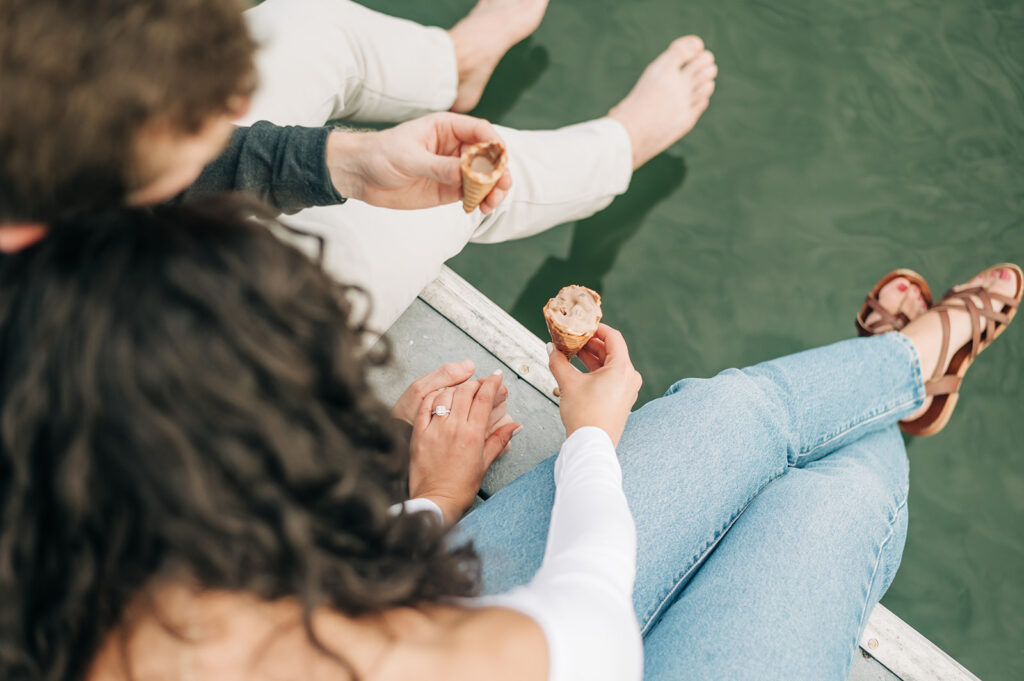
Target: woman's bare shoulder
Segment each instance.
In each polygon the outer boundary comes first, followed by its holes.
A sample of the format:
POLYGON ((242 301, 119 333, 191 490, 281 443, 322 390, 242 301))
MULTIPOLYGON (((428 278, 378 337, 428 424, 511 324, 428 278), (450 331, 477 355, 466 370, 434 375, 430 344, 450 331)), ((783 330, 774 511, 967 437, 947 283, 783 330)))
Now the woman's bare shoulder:
POLYGON ((464 662, 459 667, 475 670, 472 679, 486 678, 493 681, 546 681, 548 677, 548 645, 542 629, 534 620, 518 612, 503 608, 487 608, 470 612, 463 623, 452 629, 452 641, 455 656, 464 662))
POLYGON ((531 619, 515 611, 499 608, 470 609, 441 606, 396 609, 370 616, 351 618, 326 608, 317 609, 310 621, 315 639, 310 637, 298 602, 288 599, 267 603, 247 595, 227 593, 193 593, 176 589, 146 602, 157 609, 135 614, 107 636, 87 675, 87 681, 127 681, 132 678, 144 678, 148 681, 179 681, 182 677, 198 681, 276 681, 298 679, 321 681, 351 681, 353 670, 363 681, 478 681, 481 677, 497 681, 546 681, 548 671, 547 643, 540 627, 531 619))

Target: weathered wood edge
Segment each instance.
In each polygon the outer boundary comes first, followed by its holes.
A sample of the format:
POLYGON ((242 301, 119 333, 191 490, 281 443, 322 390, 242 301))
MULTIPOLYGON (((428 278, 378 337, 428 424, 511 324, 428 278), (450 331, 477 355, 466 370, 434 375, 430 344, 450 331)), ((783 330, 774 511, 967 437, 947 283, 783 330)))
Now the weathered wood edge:
POLYGON ((439 277, 422 291, 419 297, 430 306, 463 330, 551 401, 558 403, 553 391, 557 385, 548 368, 548 358, 543 341, 449 268, 444 265, 439 277))
POLYGON ((977 677, 924 636, 879 603, 872 612, 860 641, 860 647, 904 681, 981 681, 977 677))
MULTIPOLYGON (((557 403, 553 393, 556 384, 548 369, 545 343, 446 265, 437 279, 421 292, 420 298, 443 316, 455 324, 550 400, 557 403)), ((860 642, 861 649, 904 681, 981 681, 942 650, 886 608, 879 603, 872 612, 860 642)))

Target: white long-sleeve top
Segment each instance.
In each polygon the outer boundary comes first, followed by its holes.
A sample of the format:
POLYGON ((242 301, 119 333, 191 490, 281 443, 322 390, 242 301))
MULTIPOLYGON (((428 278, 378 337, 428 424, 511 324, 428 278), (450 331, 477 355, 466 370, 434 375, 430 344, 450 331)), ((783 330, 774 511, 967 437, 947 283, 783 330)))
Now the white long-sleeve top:
MULTIPOLYGON (((554 467, 556 490, 545 553, 541 567, 530 583, 502 594, 461 601, 469 607, 502 607, 518 611, 537 622, 547 639, 549 659, 548 681, 641 681, 643 674, 642 640, 633 607, 632 595, 636 572, 636 530, 623 490, 621 469, 610 437, 598 427, 584 427, 574 432, 563 444, 554 467)), ((413 499, 395 506, 391 512, 432 512, 443 519, 440 507, 427 499, 413 499)))
POLYGON ((547 639, 550 663, 548 681, 639 681, 643 674, 643 650, 639 626, 634 613, 632 594, 636 572, 636 530, 623 490, 621 469, 609 436, 597 427, 585 427, 574 432, 563 444, 554 467, 556 491, 544 559, 532 582, 507 593, 473 600, 476 607, 504 607, 520 612, 538 623, 547 639))

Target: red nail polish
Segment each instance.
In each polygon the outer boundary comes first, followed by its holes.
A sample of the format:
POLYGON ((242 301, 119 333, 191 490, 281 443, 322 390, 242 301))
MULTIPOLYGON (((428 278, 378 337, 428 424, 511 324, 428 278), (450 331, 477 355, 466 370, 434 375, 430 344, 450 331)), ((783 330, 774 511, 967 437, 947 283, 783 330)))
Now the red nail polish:
POLYGON ((1003 279, 1010 279, 1011 277, 1011 272, 1007 269, 1002 269, 1000 272, 1000 278, 1003 279))
POLYGON ((898 285, 898 289, 900 292, 904 292, 908 289, 908 285, 905 283, 899 283, 898 285))

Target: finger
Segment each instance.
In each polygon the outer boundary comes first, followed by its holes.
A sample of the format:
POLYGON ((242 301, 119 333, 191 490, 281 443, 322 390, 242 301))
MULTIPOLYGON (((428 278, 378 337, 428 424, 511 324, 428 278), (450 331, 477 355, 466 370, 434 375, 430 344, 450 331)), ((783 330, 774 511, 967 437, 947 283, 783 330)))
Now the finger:
POLYGON ((486 432, 489 436, 499 425, 503 425, 502 420, 510 418, 507 413, 507 403, 504 402, 499 405, 493 407, 487 417, 487 423, 486 432))
MULTIPOLYGON (((480 380, 470 380, 451 390, 446 390, 445 393, 453 394, 453 399, 452 410, 455 417, 460 421, 468 421, 470 416, 472 404, 475 397, 480 388, 481 384, 480 380)), ((492 394, 490 399, 494 399, 492 394)))
POLYGON ((487 196, 481 204, 480 208, 483 214, 487 215, 494 211, 505 199, 508 193, 507 191, 498 189, 493 189, 487 196))
MULTIPOLYGON (((433 406, 434 410, 438 407, 442 406, 450 411, 453 410, 454 391, 450 390, 443 390, 445 391, 435 392, 428 395, 428 398, 432 399, 433 406)), ((448 417, 440 417, 444 419, 448 417)))
POLYGON ((439 389, 459 384, 471 378, 475 369, 474 363, 470 360, 465 360, 461 362, 453 362, 445 364, 415 381, 412 386, 418 396, 424 396, 439 389))
POLYGON ((602 364, 606 361, 607 355, 607 348, 603 340, 599 338, 592 337, 585 346, 585 349, 593 354, 602 364))
POLYGON ((579 373, 570 363, 563 353, 554 348, 553 344, 548 343, 549 359, 549 368, 552 374, 564 393, 566 384, 574 380, 579 373))
POLYGON ((507 401, 509 393, 508 389, 502 382, 499 387, 495 395, 494 402, 494 406, 497 407, 501 405, 507 401))
POLYGON ((498 207, 505 199, 512 186, 512 180, 510 171, 506 169, 502 176, 496 184, 494 189, 490 192, 481 205, 481 209, 484 214, 488 214, 498 207))
POLYGON ((486 437, 489 437, 502 427, 514 421, 508 413, 502 413, 501 417, 491 422, 486 431, 486 437))
POLYGON ((462 179, 459 157, 439 155, 423 150, 414 155, 408 166, 407 172, 416 177, 421 177, 452 187, 461 187, 462 179))
MULTIPOLYGON (((485 441, 503 427, 514 422, 513 421, 512 417, 506 413, 502 417, 500 420, 488 427, 485 438, 485 441)), ((498 458, 500 458, 503 454, 508 452, 511 448, 510 444, 507 444, 503 449, 498 458)))
POLYGON ((605 364, 622 361, 630 361, 629 356, 628 347, 624 338, 619 331, 603 323, 598 326, 595 336, 604 343, 605 351, 605 364))
POLYGON ((469 418, 470 424, 483 430, 488 423, 488 418, 494 407, 495 396, 501 380, 500 376, 492 375, 481 382, 480 387, 472 402, 470 414, 469 418))
POLYGON ((514 434, 521 428, 521 424, 514 422, 503 427, 486 439, 484 449, 484 456, 485 462, 488 467, 499 457, 509 444, 514 434))
POLYGON ((416 414, 413 425, 415 431, 422 431, 431 423, 432 413, 434 406, 434 395, 428 395, 421 401, 416 414))
POLYGON ((585 348, 576 355, 589 371, 594 371, 600 368, 603 364, 602 360, 599 358, 592 352, 585 348))
MULTIPOLYGON (((503 142, 497 131, 490 122, 483 119, 465 115, 447 113, 440 116, 438 124, 446 126, 446 131, 461 143, 467 145, 490 141, 503 142)), ((438 129, 439 134, 443 131, 438 129)))

